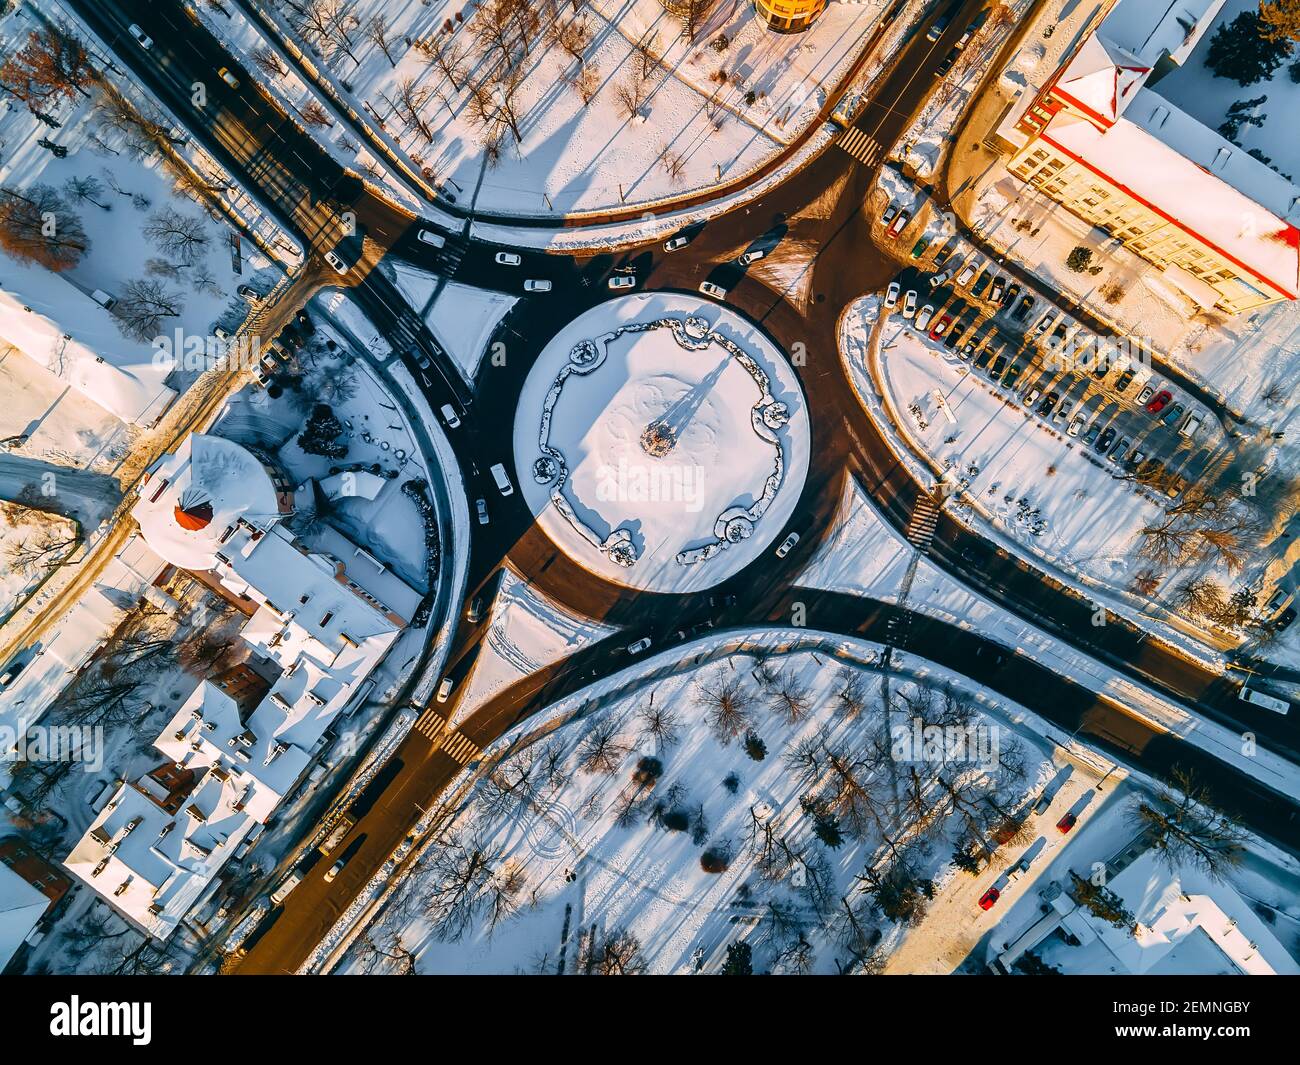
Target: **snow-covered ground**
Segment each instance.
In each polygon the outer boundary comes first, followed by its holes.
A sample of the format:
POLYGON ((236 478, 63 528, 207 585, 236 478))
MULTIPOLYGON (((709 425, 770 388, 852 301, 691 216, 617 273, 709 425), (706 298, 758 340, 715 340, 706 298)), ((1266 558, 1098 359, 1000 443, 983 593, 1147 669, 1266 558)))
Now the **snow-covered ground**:
MULTIPOLYGON (((888 728, 910 729, 913 716, 955 710, 967 729, 966 762, 927 763, 913 780, 951 774, 1004 810, 1018 811, 1035 788, 1054 773, 1048 744, 1004 719, 998 706, 955 689, 950 704, 934 688, 893 677, 891 710, 885 711, 879 674, 847 652, 837 661, 807 650, 759 657, 744 652, 656 679, 550 730, 546 737, 516 750, 477 786, 467 809, 425 851, 409 877, 349 956, 348 972, 390 967, 373 949, 398 944, 420 972, 603 972, 613 964, 620 932, 635 938, 640 965, 655 973, 718 971, 731 941, 750 942, 755 971, 824 972, 886 956, 903 930, 872 911, 869 894, 852 890, 857 873, 886 874, 892 867, 871 810, 893 805, 884 762, 873 761, 871 741, 906 743, 888 728), (447 910, 466 845, 476 847, 488 861, 462 909, 447 910), (719 724, 711 695, 733 684, 741 715, 732 737, 719 724), (851 810, 844 799, 849 779, 864 786, 851 810), (823 770, 795 761, 810 754, 823 770), (647 721, 661 710, 656 736, 647 721), (843 775, 824 767, 837 758, 843 775)), ((934 811, 906 815, 890 829, 907 862, 892 871, 919 884, 948 876, 951 848, 963 841, 969 823, 934 794, 934 811)))
POLYGON ((45 577, 46 572, 72 551, 78 540, 78 530, 73 521, 47 511, 0 499, 0 618, 7 617, 17 602, 45 577))
MULTIPOLYGON (((830 6, 809 31, 795 36, 771 33, 746 2, 723 0, 704 18, 692 42, 656 0, 598 0, 576 14, 565 5, 538 12, 539 25, 524 32, 529 47, 517 50, 517 77, 500 74, 501 56, 486 42, 487 4, 459 10, 447 0, 423 4, 373 0, 350 7, 344 29, 314 40, 338 92, 394 141, 412 169, 481 211, 542 216, 657 202, 742 175, 764 162, 802 132, 857 58, 884 7, 884 0, 830 6), (501 107, 502 96, 487 95, 488 121, 475 121, 472 97, 488 81, 505 89, 518 139, 501 107), (549 22, 565 28, 567 49, 547 26, 549 22), (436 40, 444 44, 445 67, 432 58, 436 40)), ((247 52, 256 47, 241 19, 209 18, 207 22, 247 52)), ((275 12, 304 45, 312 33, 285 3, 275 12)), ((270 79, 291 99, 303 96, 294 74, 270 79)), ((325 136, 359 154, 353 134, 336 127, 325 136)), ((368 157, 353 164, 374 174, 376 162, 368 157)))
POLYGON ((472 672, 462 683, 452 724, 456 726, 487 700, 505 688, 535 674, 545 667, 614 632, 615 628, 569 612, 506 568, 494 601, 483 605, 491 614, 486 633, 479 642, 480 650, 472 672))
POLYGON ((514 428, 515 464, 522 491, 547 534, 576 561, 610 579, 634 587, 679 591, 709 588, 737 572, 779 532, 797 502, 808 464, 808 412, 797 379, 783 355, 758 329, 728 309, 701 299, 673 294, 638 294, 606 301, 570 322, 549 342, 530 371, 521 394, 514 428), (538 461, 551 464, 545 475, 536 475, 538 461))
POLYGON ((489 338, 518 301, 518 297, 449 281, 403 263, 395 262, 393 266, 395 280, 406 299, 421 315, 437 339, 457 363, 467 381, 472 382, 487 351, 489 338))

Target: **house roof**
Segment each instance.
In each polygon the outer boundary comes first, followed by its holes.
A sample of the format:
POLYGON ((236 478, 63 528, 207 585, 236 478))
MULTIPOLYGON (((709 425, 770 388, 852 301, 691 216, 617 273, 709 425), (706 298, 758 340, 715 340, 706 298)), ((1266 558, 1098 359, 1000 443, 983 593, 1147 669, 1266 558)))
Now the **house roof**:
POLYGON ((6 865, 0 864, 0 970, 9 962, 45 911, 50 901, 44 894, 6 865))

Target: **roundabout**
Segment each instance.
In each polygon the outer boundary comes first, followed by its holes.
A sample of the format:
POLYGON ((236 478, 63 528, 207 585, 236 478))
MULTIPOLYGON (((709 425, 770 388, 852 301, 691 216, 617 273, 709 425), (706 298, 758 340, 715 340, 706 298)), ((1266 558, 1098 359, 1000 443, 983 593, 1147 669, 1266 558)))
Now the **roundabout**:
POLYGON ((640 590, 673 593, 703 590, 732 577, 770 543, 792 514, 808 468, 810 435, 806 403, 794 371, 783 353, 760 329, 733 311, 690 295, 659 292, 621 297, 598 305, 571 321, 543 348, 522 389, 515 419, 513 451, 522 492, 543 532, 571 559, 605 579, 640 590))

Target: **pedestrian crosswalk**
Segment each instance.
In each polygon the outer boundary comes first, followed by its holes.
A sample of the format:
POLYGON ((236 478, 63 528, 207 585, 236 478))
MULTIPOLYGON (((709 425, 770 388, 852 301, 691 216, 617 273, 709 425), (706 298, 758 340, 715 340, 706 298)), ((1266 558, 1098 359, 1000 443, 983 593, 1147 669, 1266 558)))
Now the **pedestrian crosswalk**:
POLYGON ((417 720, 413 729, 429 739, 436 739, 447 723, 445 718, 432 709, 426 709, 417 720))
POLYGON ((855 127, 851 127, 842 133, 837 142, 840 147, 862 163, 871 166, 880 161, 884 153, 883 147, 874 139, 861 130, 855 127))
POLYGON ((938 510, 929 496, 921 496, 914 509, 905 535, 909 542, 922 553, 927 553, 934 538, 939 514, 938 510))
POLYGON ((459 765, 464 765, 480 753, 479 748, 471 741, 461 733, 453 731, 445 734, 441 749, 459 765))

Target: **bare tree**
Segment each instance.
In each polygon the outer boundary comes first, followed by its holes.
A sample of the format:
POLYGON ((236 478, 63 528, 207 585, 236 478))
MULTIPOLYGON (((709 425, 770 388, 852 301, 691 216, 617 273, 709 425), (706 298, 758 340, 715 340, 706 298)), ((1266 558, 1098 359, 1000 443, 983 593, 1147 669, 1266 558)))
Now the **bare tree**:
POLYGON ((416 45, 417 49, 450 83, 458 93, 464 87, 468 62, 466 51, 450 34, 436 34, 430 37, 421 39, 416 45))
POLYGON ((1159 855, 1172 869, 1186 862, 1214 877, 1221 877, 1241 862, 1245 854, 1246 835, 1242 829, 1217 807, 1210 792, 1191 772, 1175 767, 1171 787, 1162 787, 1153 802, 1138 800, 1134 810, 1135 822, 1146 831, 1159 855))
POLYGON ((838 715, 849 720, 855 719, 862 713, 866 703, 866 682, 862 672, 845 666, 840 672, 837 679, 834 708, 838 715))
POLYGON ((681 716, 672 706, 661 703, 659 705, 649 704, 642 708, 639 714, 640 734, 643 738, 656 741, 666 747, 674 746, 679 742, 681 730, 681 716))
POLYGON ((688 40, 694 41, 715 0, 661 0, 665 11, 681 23, 688 40))
POLYGON ((365 38, 382 51, 392 68, 396 68, 396 62, 392 54, 395 44, 387 17, 381 12, 369 17, 364 25, 365 38))
POLYGON ((360 21, 348 10, 349 6, 341 0, 310 0, 306 5, 294 7, 294 24, 299 33, 330 58, 341 52, 346 55, 355 63, 360 63, 354 51, 355 42, 352 35, 360 21))
POLYGON ((89 248, 89 242, 79 217, 52 186, 37 182, 21 190, 7 186, 0 186, 0 248, 18 260, 37 263, 53 271, 62 271, 76 265, 89 248))
POLYGON ((66 180, 63 187, 69 197, 79 203, 90 203, 106 211, 112 210, 112 204, 100 200, 104 195, 103 187, 100 181, 92 175, 74 175, 66 180))
POLYGON ((1171 596, 1171 606, 1185 610, 1195 616, 1210 619, 1218 618, 1227 606, 1222 588, 1212 579, 1205 577, 1193 577, 1185 580, 1176 585, 1171 596))
POLYGON ((598 67, 593 63, 583 62, 574 69, 567 77, 567 81, 578 93, 585 107, 589 104, 599 90, 600 82, 600 75, 598 67))
POLYGON ((671 149, 665 144, 660 147, 660 162, 673 184, 679 184, 683 176, 686 164, 685 157, 680 153, 671 149))
POLYGON ((318 101, 311 100, 301 109, 300 114, 303 119, 308 125, 316 127, 326 127, 331 126, 333 122, 324 108, 318 101))
POLYGON ((787 725, 795 725, 806 717, 812 708, 807 688, 800 684, 796 678, 787 674, 783 674, 770 696, 768 702, 769 709, 784 720, 787 725))
POLYGON ((433 96, 432 89, 419 85, 415 78, 409 77, 399 82, 396 88, 395 99, 381 93, 381 97, 402 121, 407 129, 417 132, 430 145, 434 139, 434 133, 426 115, 426 110, 433 96))
POLYGON ((584 15, 566 20, 558 20, 548 24, 546 34, 549 42, 578 62, 582 63, 592 39, 591 29, 584 15))
POLYGON ((595 722, 582 739, 578 749, 579 766, 588 773, 609 775, 615 772, 627 752, 618 737, 618 722, 607 716, 595 722))
POLYGON ((701 698, 706 708, 706 720, 718 741, 726 745, 749 729, 752 724, 751 693, 738 678, 725 679, 718 677, 713 683, 701 687, 701 698))
POLYGON ((267 47, 262 47, 254 50, 251 54, 254 65, 269 78, 273 79, 285 76, 289 72, 275 51, 267 47))
POLYGON ((120 297, 110 312, 117 321, 120 329, 129 337, 146 342, 158 335, 164 319, 179 317, 182 305, 178 294, 170 291, 160 282, 140 279, 127 281, 124 285, 120 297))
POLYGON ((640 72, 642 79, 648 79, 659 66, 662 49, 661 41, 657 32, 652 31, 636 43, 635 48, 639 61, 640 72))
POLYGON ((642 954, 640 941, 624 928, 616 928, 606 934, 603 939, 598 939, 593 928, 583 956, 580 960, 581 972, 592 975, 637 975, 646 973, 647 964, 642 954))
POLYGON ((421 898, 438 940, 453 942, 460 940, 471 927, 493 894, 492 885, 500 859, 500 855, 475 838, 463 839, 458 835, 440 841, 428 850, 420 866, 425 875, 421 878, 421 898))
POLYGON ((89 56, 80 40, 64 28, 51 25, 32 31, 22 49, 11 55, 0 68, 0 86, 33 109, 36 105, 51 106, 66 98, 91 96, 85 86, 94 78, 89 56))
POLYGON ((149 218, 142 228, 142 233, 149 239, 165 254, 175 257, 185 264, 192 264, 205 252, 208 242, 203 219, 196 216, 183 214, 170 207, 164 207, 149 218))
POLYGON ((68 527, 44 526, 36 532, 22 539, 6 539, 4 545, 6 566, 13 571, 28 574, 58 568, 80 541, 75 529, 68 527))
POLYGON ((634 119, 639 116, 648 96, 649 88, 647 81, 636 73, 635 69, 626 73, 616 90, 616 99, 627 118, 634 119))

